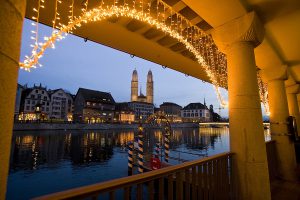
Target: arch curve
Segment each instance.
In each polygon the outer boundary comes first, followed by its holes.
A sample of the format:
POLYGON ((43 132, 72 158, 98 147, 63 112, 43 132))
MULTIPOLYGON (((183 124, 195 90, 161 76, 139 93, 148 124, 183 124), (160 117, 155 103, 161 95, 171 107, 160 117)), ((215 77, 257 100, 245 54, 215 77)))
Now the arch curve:
MULTIPOLYGON (((114 17, 126 17, 140 21, 152 26, 168 35, 184 45, 186 49, 194 55, 197 61, 205 72, 208 77, 213 85, 221 105, 226 106, 227 104, 221 94, 219 80, 217 76, 214 72, 209 65, 215 65, 214 60, 208 64, 204 58, 201 54, 197 49, 193 40, 192 41, 187 37, 179 33, 179 31, 172 29, 172 23, 170 26, 166 23, 161 22, 157 19, 151 16, 151 14, 135 9, 131 9, 127 6, 115 5, 105 7, 101 5, 88 11, 83 12, 79 17, 75 17, 69 21, 67 25, 62 25, 59 30, 54 30, 49 37, 44 37, 45 42, 40 44, 33 49, 31 57, 26 57, 24 61, 19 63, 20 67, 28 71, 32 68, 36 68, 37 65, 39 65, 39 60, 43 55, 46 49, 51 48, 55 48, 55 43, 63 39, 68 33, 72 33, 73 30, 79 27, 83 24, 91 22, 99 22, 114 17)), ((205 33, 201 33, 201 35, 205 33)))

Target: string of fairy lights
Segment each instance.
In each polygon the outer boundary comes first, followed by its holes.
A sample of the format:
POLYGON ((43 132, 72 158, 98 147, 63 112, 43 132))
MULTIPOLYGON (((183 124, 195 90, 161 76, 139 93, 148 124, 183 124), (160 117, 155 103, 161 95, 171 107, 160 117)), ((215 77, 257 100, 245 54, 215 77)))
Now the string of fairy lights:
POLYGON ((260 95, 260 99, 264 106, 265 112, 268 115, 270 115, 268 95, 268 87, 267 83, 263 82, 263 81, 258 71, 257 73, 258 83, 260 95))
POLYGON ((48 37, 44 37, 44 42, 38 42, 38 28, 40 8, 44 8, 45 0, 36 0, 38 7, 33 9, 37 15, 32 18, 35 22, 35 36, 33 36, 35 42, 31 45, 33 49, 30 56, 25 56, 24 62, 20 62, 20 68, 30 71, 30 69, 41 65, 39 60, 48 48, 55 48, 55 42, 59 41, 66 37, 68 33, 73 33, 74 30, 81 27, 85 23, 105 20, 114 17, 126 17, 140 21, 152 26, 168 35, 183 44, 187 50, 193 54, 195 60, 201 65, 207 76, 213 85, 220 103, 223 108, 229 106, 221 93, 220 88, 227 88, 227 63, 226 56, 218 50, 211 36, 207 34, 197 26, 192 24, 189 20, 174 9, 162 0, 100 0, 97 6, 93 6, 93 8, 89 8, 89 0, 85 0, 82 6, 80 15, 75 17, 74 10, 74 0, 69 0, 65 2, 62 0, 55 0, 54 15, 52 23, 53 27, 52 34, 48 37), (63 24, 61 23, 60 6, 69 2, 68 8, 69 8, 67 19, 68 21, 63 24))

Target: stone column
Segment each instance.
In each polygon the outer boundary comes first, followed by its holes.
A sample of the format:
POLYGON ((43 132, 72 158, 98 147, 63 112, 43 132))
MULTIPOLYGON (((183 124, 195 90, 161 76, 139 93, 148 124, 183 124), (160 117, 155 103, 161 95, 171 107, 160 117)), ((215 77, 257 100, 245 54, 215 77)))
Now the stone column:
POLYGON ((18 70, 18 66, 21 44, 21 38, 22 26, 25 12, 26 2, 25 0, 0 0, 0 6, 1 10, 0 15, 0 28, 1 32, 0 43, 0 64, 1 68, 0 77, 0 143, 0 161, 1 165, 0 170, 0 199, 5 199, 9 163, 9 159, 11 147, 12 132, 14 111, 15 100, 17 84, 18 70))
POLYGON ((286 66, 282 66, 275 69, 265 69, 260 72, 264 80, 267 80, 268 86, 268 91, 270 114, 270 123, 271 139, 276 141, 276 146, 278 166, 278 176, 285 180, 295 180, 297 177, 295 171, 296 165, 295 152, 294 145, 290 138, 288 134, 287 119, 289 115, 288 108, 286 91, 284 82, 287 78, 286 66))
POLYGON ((295 84, 295 85, 287 87, 286 89, 287 95, 288 105, 289 111, 289 115, 295 117, 296 119, 297 124, 298 136, 300 135, 299 133, 300 129, 300 119, 299 108, 297 99, 297 95, 299 91, 300 88, 298 84, 295 84))
POLYGON ((257 199, 266 200, 271 199, 265 140, 264 135, 262 115, 258 88, 257 73, 254 54, 254 49, 262 41, 264 34, 264 30, 255 14, 252 12, 243 16, 217 28, 213 32, 213 37, 219 49, 227 55, 228 77, 229 107, 230 137, 230 150, 235 154, 233 158, 233 169, 234 183, 237 188, 237 199, 257 199))

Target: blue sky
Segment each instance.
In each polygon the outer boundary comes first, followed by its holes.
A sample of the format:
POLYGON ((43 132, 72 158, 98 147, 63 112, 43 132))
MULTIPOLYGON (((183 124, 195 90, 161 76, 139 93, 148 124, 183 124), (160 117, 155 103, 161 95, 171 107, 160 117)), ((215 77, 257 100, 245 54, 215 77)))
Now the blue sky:
MULTIPOLYGON (((132 72, 136 68, 138 72, 139 84, 142 88, 144 95, 146 92, 146 79, 148 70, 151 69, 154 77, 154 102, 157 107, 162 103, 168 101, 184 106, 192 102, 203 102, 205 97, 207 105, 213 104, 216 112, 218 112, 219 103, 212 85, 208 83, 204 83, 200 80, 192 77, 187 77, 183 74, 168 68, 164 69, 159 65, 137 57, 131 58, 129 54, 95 43, 90 41, 86 42, 81 38, 69 34, 64 40, 57 42, 55 49, 47 49, 40 61, 43 67, 31 70, 31 73, 20 69, 19 76, 19 84, 27 84, 30 86, 41 83, 51 89, 62 88, 68 90, 75 95, 79 87, 97 90, 101 91, 110 92, 117 102, 121 102, 130 101, 130 84, 132 72)), ((30 45, 32 41, 30 38, 32 28, 30 20, 25 20, 22 38, 22 47, 20 60, 23 61, 25 55, 30 55, 31 49, 30 45)), ((40 38, 50 35, 52 29, 46 26, 40 25, 40 38)), ((221 116, 228 116, 228 110, 221 110, 221 116)), ((222 93, 227 94, 227 92, 222 93)))

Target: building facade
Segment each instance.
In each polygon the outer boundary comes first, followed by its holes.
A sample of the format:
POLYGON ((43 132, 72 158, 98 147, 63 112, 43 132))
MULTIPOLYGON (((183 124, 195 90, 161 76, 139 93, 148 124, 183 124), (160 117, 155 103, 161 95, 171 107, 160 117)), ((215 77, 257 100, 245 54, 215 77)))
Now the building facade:
POLYGON ((72 110, 73 100, 70 94, 66 93, 63 89, 59 89, 55 90, 49 91, 51 100, 51 106, 50 119, 57 119, 65 121, 72 121, 72 110))
POLYGON ((128 104, 129 108, 133 110, 135 114, 135 121, 139 121, 140 119, 145 120, 151 115, 154 113, 154 105, 150 103, 144 102, 128 102, 128 104))
POLYGON ((115 102, 111 94, 109 93, 99 91, 91 90, 83 88, 79 88, 75 97, 74 104, 74 114, 73 112, 74 121, 78 122, 93 123, 113 122, 115 107, 115 102))
POLYGON ((181 110, 181 116, 183 121, 186 122, 207 122, 211 120, 211 116, 210 111, 205 104, 197 103, 190 103, 181 110))
POLYGON ((15 101, 15 109, 14 118, 17 119, 18 119, 19 114, 20 110, 21 102, 22 93, 23 89, 24 89, 22 85, 18 84, 17 85, 17 89, 15 101))
POLYGON ((160 105, 160 111, 165 114, 165 115, 170 122, 181 122, 181 111, 182 107, 174 103, 170 102, 164 102, 164 103, 160 105))
POLYGON ((51 112, 51 101, 50 96, 46 88, 47 87, 42 87, 41 83, 39 86, 35 86, 35 84, 33 88, 24 88, 24 89, 21 96, 21 104, 20 109, 19 120, 46 120, 50 118, 49 117, 51 112), (39 113, 39 119, 37 117, 37 113, 39 113))
POLYGON ((115 109, 114 122, 125 123, 133 123, 135 120, 135 115, 134 110, 132 110, 129 106, 127 102, 123 103, 117 103, 115 109))

